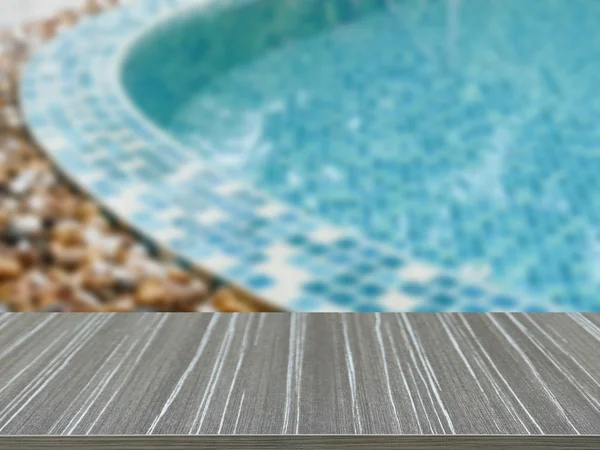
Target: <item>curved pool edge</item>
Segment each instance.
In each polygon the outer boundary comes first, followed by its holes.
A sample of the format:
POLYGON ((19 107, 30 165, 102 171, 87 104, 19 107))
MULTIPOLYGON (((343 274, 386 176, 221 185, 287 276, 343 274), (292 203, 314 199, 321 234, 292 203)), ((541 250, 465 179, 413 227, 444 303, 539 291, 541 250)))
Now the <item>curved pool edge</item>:
MULTIPOLYGON (((107 204, 74 175, 65 170, 56 157, 43 144, 34 127, 27 126, 27 131, 31 140, 48 160, 56 171, 71 185, 83 194, 92 199, 111 219, 130 231, 144 242, 150 245, 154 251, 163 256, 171 258, 196 272, 212 285, 225 286, 241 300, 247 302, 262 311, 277 311, 277 307, 256 294, 233 282, 227 282, 213 272, 188 259, 180 252, 176 252, 168 246, 161 243, 141 229, 110 208, 107 204)), ((130 108, 132 114, 136 115, 141 121, 146 121, 142 112, 130 101, 128 96, 121 90, 124 100, 130 108)), ((21 112, 27 123, 27 111, 24 105, 23 85, 21 81, 18 91, 19 101, 21 112)), ((165 14, 164 19, 172 18, 182 13, 187 9, 196 9, 197 5, 187 5, 165 14)), ((129 43, 123 47, 122 58, 130 46, 135 45, 135 40, 150 30, 144 29, 137 35, 133 36, 129 43)), ((47 41, 30 56, 30 60, 34 59, 52 41, 60 38, 60 34, 47 41)), ((176 141, 148 121, 148 127, 152 127, 155 133, 160 134, 171 141, 174 145, 179 145, 176 141)), ((97 14, 90 16, 82 16, 76 26, 82 25, 84 21, 96 18, 97 14)), ((102 14, 111 14, 111 10, 104 10, 102 14)), ((113 75, 118 78, 120 73, 115 72, 113 67, 113 75)), ((219 0, 199 0, 207 3, 219 0)), ((62 34, 69 33, 70 29, 62 31, 62 34)))
MULTIPOLYGON (((152 27, 188 8, 198 8, 211 4, 215 0, 150 0, 128 4, 101 16, 89 18, 43 47, 26 66, 20 89, 22 109, 31 133, 61 171, 112 213, 161 248, 166 249, 201 270, 213 274, 263 302, 276 308, 299 311, 390 311, 553 310, 553 306, 518 294, 507 295, 484 282, 465 280, 463 276, 416 260, 367 240, 354 231, 332 226, 279 203, 252 189, 228 180, 185 152, 186 148, 157 127, 131 103, 119 80, 119 67, 127 50, 152 27), (257 263, 235 255, 230 245, 218 244, 212 232, 234 221, 241 221, 242 227, 254 220, 276 223, 276 229, 292 227, 293 233, 285 232, 268 243, 264 258, 257 263), (370 272, 355 285, 338 287, 336 279, 350 266, 370 272), (224 214, 220 203, 232 205, 232 211, 243 210, 245 215, 224 214), (158 167, 152 167, 158 154, 170 155, 158 167), (235 196, 250 193, 254 201, 242 201, 235 196), (206 186, 195 183, 199 175, 209 180, 206 186), (211 230, 205 237, 195 233, 204 229, 211 230), (200 222, 204 227, 193 229, 191 222, 200 222), (503 305, 493 299, 513 300, 503 305), (156 180, 161 181, 160 192, 156 191, 156 180), (477 299, 471 298, 466 292, 477 293, 477 299), (201 201, 204 194, 210 201, 201 201), (329 262, 329 255, 338 259, 329 262)), ((245 234, 237 232, 234 243, 244 247, 245 234)))

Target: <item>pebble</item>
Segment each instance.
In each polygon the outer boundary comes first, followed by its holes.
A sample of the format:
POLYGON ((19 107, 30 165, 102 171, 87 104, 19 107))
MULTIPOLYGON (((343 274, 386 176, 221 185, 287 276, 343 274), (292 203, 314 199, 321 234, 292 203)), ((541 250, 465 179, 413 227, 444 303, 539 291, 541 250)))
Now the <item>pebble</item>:
POLYGON ((8 127, 12 129, 19 128, 22 124, 21 118, 18 113, 16 107, 12 105, 4 105, 0 110, 0 126, 8 127))
POLYGON ((215 294, 213 299, 213 303, 218 310, 225 312, 257 312, 257 309, 247 302, 241 301, 231 290, 227 288, 223 288, 215 294))
POLYGON ((10 191, 18 195, 25 193, 29 189, 30 189, 39 172, 35 169, 26 169, 21 172, 19 176, 12 181, 9 185, 10 191))
POLYGON ((117 293, 129 293, 134 292, 137 286, 136 280, 132 273, 126 269, 119 267, 113 269, 112 274, 115 280, 114 284, 114 288, 117 293))
POLYGON ((8 227, 10 222, 10 218, 9 214, 1 209, 0 210, 0 233, 4 232, 8 227))
POLYGON ((15 230, 10 227, 3 231, 0 237, 2 242, 3 243, 7 246, 9 247, 13 247, 17 246, 20 241, 21 237, 21 235, 15 230))
POLYGON ((44 197, 40 195, 34 195, 27 200, 27 205, 29 209, 36 213, 39 213, 43 211, 46 204, 46 201, 44 197))
POLYGON ((132 296, 125 295, 119 297, 115 300, 107 303, 103 306, 103 312, 133 312, 136 308, 136 302, 132 296))
POLYGON ((95 0, 87 0, 84 7, 84 12, 87 14, 92 15, 97 13, 101 11, 103 9, 102 8, 99 2, 95 0))
POLYGON ((18 277, 23 273, 23 269, 21 264, 17 258, 13 257, 0 257, 0 281, 5 280, 10 280, 14 279, 18 277))
POLYGON ((150 278, 141 282, 136 291, 135 296, 137 303, 143 306, 152 306, 167 303, 167 290, 165 285, 161 280, 150 278))
POLYGON ((11 225, 17 233, 25 235, 33 235, 38 233, 42 231, 42 223, 41 218, 33 214, 26 214, 22 215, 19 215, 13 218, 11 225))
POLYGON ((97 296, 83 290, 76 290, 72 295, 72 301, 70 305, 70 312, 103 312, 103 306, 97 296))
POLYGON ((217 312, 218 310, 211 304, 207 302, 208 303, 202 303, 196 306, 195 310, 191 312, 208 313, 217 312))
POLYGON ((18 260, 23 268, 26 270, 35 266, 36 266, 40 259, 40 255, 38 251, 32 247, 27 242, 27 245, 22 245, 17 249, 16 254, 18 260))
POLYGON ((97 244, 97 249, 101 251, 102 255, 108 258, 112 258, 116 257, 120 249, 123 244, 123 239, 119 236, 106 236, 101 239, 97 244))
POLYGON ((12 198, 9 197, 2 200, 2 210, 6 213, 12 215, 18 212, 19 207, 19 203, 16 199, 12 198))
POLYGON ((53 237, 56 242, 58 242, 64 246, 75 246, 79 245, 83 243, 83 235, 80 224, 75 221, 71 220, 65 220, 55 225, 53 232, 53 237))
POLYGON ((39 287, 45 287, 49 285, 50 283, 49 279, 45 274, 38 270, 34 270, 29 273, 29 278, 34 286, 39 287))
POLYGON ((83 280, 83 287, 89 290, 95 291, 99 291, 107 289, 113 287, 115 282, 114 278, 108 273, 94 273, 94 271, 86 270, 83 280))
POLYGON ((186 285, 171 283, 166 284, 166 295, 169 302, 176 304, 178 308, 183 308, 187 305, 194 305, 203 301, 204 301, 208 292, 206 285, 201 282, 197 281, 186 285))
POLYGON ((52 242, 50 245, 50 250, 54 261, 60 266, 68 270, 75 269, 83 264, 86 258, 87 254, 86 248, 82 246, 78 247, 74 247, 72 246, 68 247, 58 242, 52 242))
POLYGON ((78 220, 82 222, 86 222, 90 219, 96 217, 99 213, 99 208, 93 202, 89 201, 85 201, 82 203, 77 205, 75 209, 75 216, 78 220))

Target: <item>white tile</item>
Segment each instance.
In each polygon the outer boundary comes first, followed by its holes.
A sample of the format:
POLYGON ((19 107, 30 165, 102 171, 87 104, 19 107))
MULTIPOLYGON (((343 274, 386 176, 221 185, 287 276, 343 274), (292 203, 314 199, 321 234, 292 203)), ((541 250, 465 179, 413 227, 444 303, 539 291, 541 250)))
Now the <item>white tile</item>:
POLYGON ((252 268, 255 271, 269 275, 276 280, 276 284, 266 289, 261 290, 261 295, 269 299, 271 303, 281 307, 289 307, 289 302, 300 294, 302 286, 314 279, 314 275, 310 274, 301 268, 292 266, 288 261, 292 256, 298 253, 298 250, 286 244, 276 244, 268 249, 266 253, 267 261, 252 268))
POLYGON ((280 203, 271 201, 266 205, 261 208, 257 211, 260 216, 267 218, 274 218, 279 216, 286 212, 287 210, 286 206, 280 203))
POLYGON ((247 186, 234 182, 227 183, 216 187, 215 190, 218 193, 224 196, 230 196, 235 194, 241 191, 247 190, 247 186))
POLYGON ((127 172, 134 171, 141 168, 145 166, 145 161, 141 159, 133 159, 132 161, 126 162, 121 163, 121 168, 125 171, 127 172))
POLYGON ((160 242, 168 244, 174 240, 183 236, 184 234, 179 228, 175 227, 166 227, 166 228, 154 232, 154 237, 160 242))
POLYGON ((175 206, 174 206, 159 212, 157 215, 159 217, 163 220, 169 222, 185 215, 185 211, 179 207, 175 206))
POLYGON ((490 265, 485 263, 479 264, 466 264, 459 268, 458 273, 461 279, 468 282, 475 283, 480 283, 485 281, 489 279, 492 273, 492 269, 490 265))
POLYGON ((238 261, 238 260, 219 252, 209 257, 203 257, 198 261, 198 265, 208 270, 217 272, 222 272, 227 270, 234 266, 238 261))
POLYGON ((227 216, 222 210, 215 208, 210 208, 196 215, 196 220, 200 223, 204 225, 212 225, 221 221, 227 218, 227 216))
POLYGON ((118 213, 129 215, 141 210, 142 205, 138 198, 148 190, 144 185, 137 185, 124 190, 117 196, 107 199, 106 204, 118 213))
POLYGON ((402 268, 399 272, 400 277, 405 280, 420 282, 427 282, 431 280, 439 274, 439 270, 435 267, 427 264, 415 261, 408 264, 402 268))
POLYGON ((378 299, 377 303, 383 305, 387 309, 391 311, 398 312, 402 312, 409 311, 415 307, 419 302, 419 300, 399 293, 391 293, 379 299, 378 299))
POLYGON ((341 238, 349 234, 346 231, 340 228, 335 228, 327 226, 322 226, 315 231, 310 234, 310 238, 314 240, 324 244, 328 244, 332 243, 341 238))
POLYGON ((200 162, 192 162, 194 163, 189 163, 182 166, 176 172, 169 176, 166 180, 169 184, 176 184, 191 180, 192 178, 200 173, 206 169, 205 165, 200 162))

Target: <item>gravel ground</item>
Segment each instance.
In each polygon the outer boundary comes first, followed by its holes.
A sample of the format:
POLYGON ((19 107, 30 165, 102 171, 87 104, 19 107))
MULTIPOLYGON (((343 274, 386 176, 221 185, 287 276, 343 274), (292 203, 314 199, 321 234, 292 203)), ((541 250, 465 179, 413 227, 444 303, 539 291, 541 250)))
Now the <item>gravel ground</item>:
POLYGON ((126 312, 139 310, 192 312, 197 311, 257 311, 256 305, 240 298, 229 288, 212 289, 209 279, 184 269, 169 258, 155 253, 131 232, 108 218, 93 200, 73 187, 56 171, 29 137, 23 125, 18 106, 17 91, 20 69, 33 49, 57 33, 75 24, 82 15, 93 14, 117 5, 118 1, 89 0, 82 11, 66 10, 55 17, 0 32, 0 311, 126 312))

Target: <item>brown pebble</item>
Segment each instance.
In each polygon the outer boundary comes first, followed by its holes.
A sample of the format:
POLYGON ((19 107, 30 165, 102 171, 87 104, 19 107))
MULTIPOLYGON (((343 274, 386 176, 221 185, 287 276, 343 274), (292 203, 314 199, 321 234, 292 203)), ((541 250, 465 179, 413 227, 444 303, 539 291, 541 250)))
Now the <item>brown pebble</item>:
POLYGON ((115 274, 115 282, 113 288, 117 294, 123 294, 127 293, 127 294, 135 292, 137 285, 136 279, 130 276, 125 276, 119 273, 115 274))
POLYGON ((13 293, 13 282, 4 281, 0 280, 0 301, 2 300, 6 300, 10 299, 13 293))
POLYGON ((50 280, 58 284, 65 285, 70 285, 70 275, 68 274, 60 268, 55 266, 51 266, 47 271, 47 275, 50 280))
POLYGON ((67 247, 57 242, 53 242, 50 246, 51 253, 54 261, 63 268, 71 270, 83 266, 87 256, 86 248, 82 247, 67 247))
POLYGON ((226 288, 222 288, 213 296, 212 302, 219 311, 226 312, 257 312, 257 310, 249 304, 238 299, 234 293, 230 289, 226 288))
POLYGON ((179 309, 184 308, 191 308, 196 304, 206 300, 207 288, 202 282, 195 282, 185 286, 171 283, 168 284, 167 289, 167 294, 171 303, 179 309))
POLYGON ((11 294, 9 298, 9 304, 12 310, 16 312, 29 312, 34 311, 32 286, 23 278, 13 284, 11 294))
POLYGON ((103 306, 96 296, 90 293, 80 290, 78 290, 73 293, 72 299, 69 305, 69 311, 74 312, 103 312, 103 306))
POLYGON ((178 283, 188 283, 191 279, 191 275, 187 272, 177 267, 173 267, 168 270, 168 278, 178 283))
POLYGON ((7 230, 10 220, 10 218, 9 213, 3 210, 0 210, 0 233, 1 233, 7 230))
POLYGON ((54 307, 60 303, 61 299, 58 294, 58 289, 46 287, 47 288, 39 288, 36 293, 35 302, 36 306, 41 310, 48 310, 54 307))
POLYGON ((46 39, 48 39, 52 37, 56 34, 57 29, 59 25, 59 21, 57 19, 53 18, 52 19, 46 20, 42 25, 42 36, 46 39))
POLYGON ((174 304, 173 307, 174 311, 177 312, 184 313, 199 312, 198 307, 198 303, 184 303, 182 304, 174 304))
POLYGON ((17 258, 9 256, 4 257, 0 257, 0 280, 9 280, 14 279, 18 277, 23 273, 23 269, 21 264, 17 258))
POLYGON ((51 193, 52 197, 52 202, 49 206, 51 210, 55 213, 57 217, 68 218, 74 217, 77 206, 78 200, 69 193, 64 193, 64 190, 61 190, 60 193, 51 193))
POLYGON ((103 305, 103 312, 130 312, 136 310, 136 304, 134 299, 130 296, 122 296, 111 302, 109 302, 103 305))
POLYGON ((35 265, 39 262, 40 258, 40 254, 36 249, 32 248, 19 248, 16 252, 19 260, 23 268, 28 269, 35 265))
POLYGON ((61 302, 68 303, 72 301, 75 294, 75 288, 65 283, 58 283, 56 286, 56 294, 61 302))
POLYGON ((101 216, 97 216, 88 220, 87 227, 87 229, 90 229, 91 227, 95 228, 100 232, 105 232, 109 231, 110 227, 109 221, 105 218, 101 216))
POLYGON ((117 252, 114 258, 115 262, 119 264, 125 264, 127 261, 130 255, 130 249, 129 245, 125 244, 120 247, 117 252))
POLYGON ((78 20, 78 16, 76 12, 72 10, 64 10, 59 14, 58 18, 60 22, 61 25, 71 26, 75 24, 78 20))
POLYGON ((92 218, 95 217, 99 214, 99 210, 97 206, 93 202, 89 201, 84 201, 76 206, 75 211, 75 218, 83 222, 86 222, 92 218))
POLYGON ((101 290, 110 288, 114 285, 115 281, 113 276, 107 271, 94 270, 93 268, 86 268, 83 272, 82 286, 87 289, 94 290, 101 290))
POLYGON ((102 10, 97 0, 87 0, 83 9, 84 12, 91 15, 95 14, 101 11, 102 10))
POLYGON ((164 282, 156 279, 146 279, 140 283, 136 291, 136 295, 135 296, 137 303, 144 306, 164 304, 168 302, 168 294, 164 282))
POLYGON ((66 221, 58 224, 54 227, 53 234, 54 239, 64 246, 75 246, 81 244, 83 241, 83 236, 81 228, 78 224, 74 222, 66 221))

